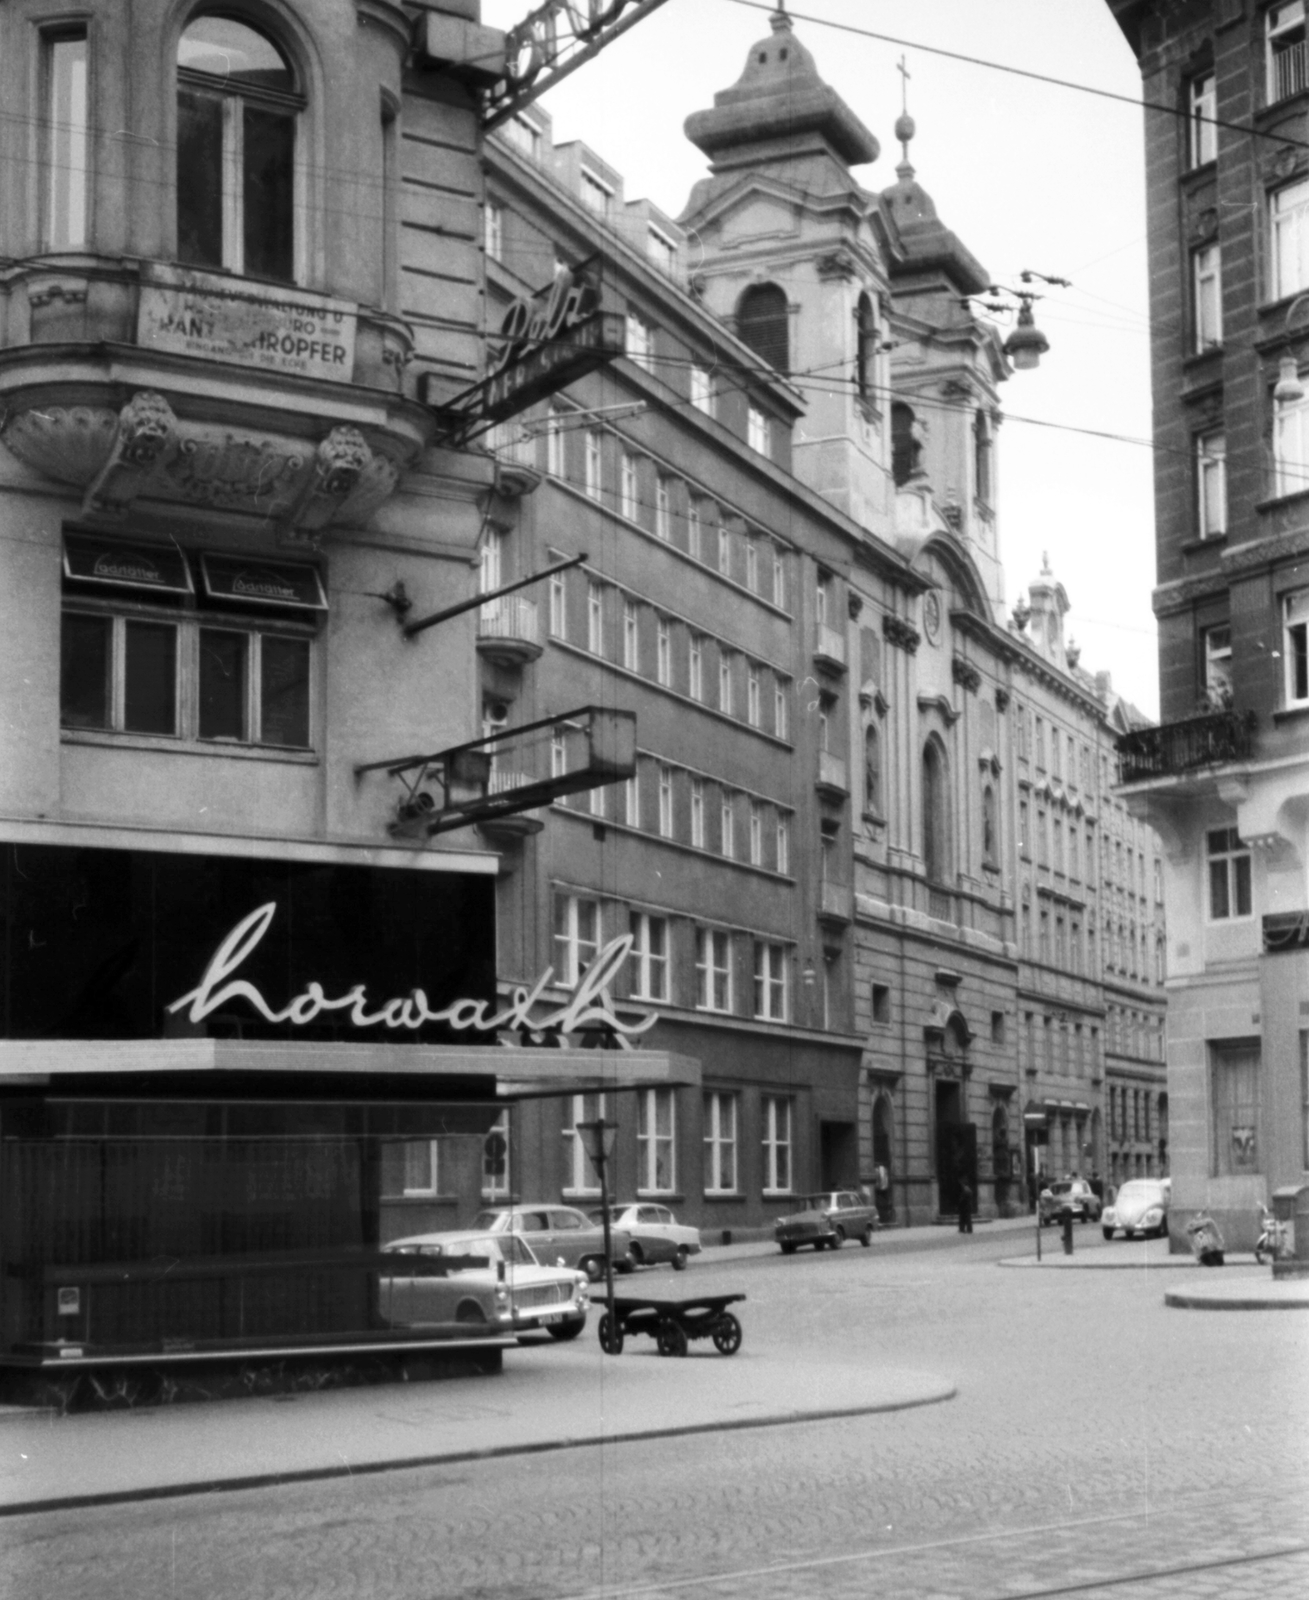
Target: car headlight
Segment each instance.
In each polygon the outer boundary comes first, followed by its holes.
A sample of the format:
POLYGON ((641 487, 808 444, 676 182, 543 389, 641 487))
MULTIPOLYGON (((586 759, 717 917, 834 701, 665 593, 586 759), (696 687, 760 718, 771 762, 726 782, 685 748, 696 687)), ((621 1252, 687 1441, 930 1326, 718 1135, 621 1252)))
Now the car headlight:
POLYGON ((1159 1225, 1163 1218, 1163 1213, 1161 1209, 1157 1208, 1153 1208, 1145 1213, 1142 1219, 1142 1224, 1146 1226, 1150 1226, 1154 1227, 1159 1225))
POLYGON ((495 1293, 495 1299, 497 1307, 502 1311, 510 1306, 510 1296, 508 1290, 502 1286, 497 1286, 495 1293))

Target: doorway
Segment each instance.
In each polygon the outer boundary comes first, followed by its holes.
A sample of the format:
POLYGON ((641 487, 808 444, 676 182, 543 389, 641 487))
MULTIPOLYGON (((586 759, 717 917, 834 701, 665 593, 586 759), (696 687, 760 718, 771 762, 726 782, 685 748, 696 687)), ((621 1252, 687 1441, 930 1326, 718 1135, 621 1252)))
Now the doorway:
POLYGON ((846 1122, 820 1121, 820 1181, 822 1189, 829 1190, 856 1187, 858 1182, 856 1125, 846 1122))
POLYGON ((960 1180, 966 1176, 976 1198, 977 1188, 976 1128, 963 1120, 963 1104, 962 1085, 956 1080, 938 1080, 935 1085, 934 1113, 936 1166, 940 1214, 953 1215, 958 1212, 960 1180))

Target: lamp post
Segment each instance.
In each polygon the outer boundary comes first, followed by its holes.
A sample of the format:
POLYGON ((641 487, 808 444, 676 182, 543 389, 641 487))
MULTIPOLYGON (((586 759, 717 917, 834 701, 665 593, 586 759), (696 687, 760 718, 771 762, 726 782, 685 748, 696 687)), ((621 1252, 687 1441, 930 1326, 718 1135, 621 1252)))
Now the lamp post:
POLYGON ((607 1354, 622 1348, 614 1338, 616 1329, 611 1238, 611 1221, 607 1181, 607 1165, 612 1153, 618 1125, 607 1121, 602 1116, 594 1121, 576 1124, 576 1131, 581 1136, 585 1152, 595 1169, 600 1182, 605 1263, 606 1296, 609 1339, 600 1341, 607 1354))

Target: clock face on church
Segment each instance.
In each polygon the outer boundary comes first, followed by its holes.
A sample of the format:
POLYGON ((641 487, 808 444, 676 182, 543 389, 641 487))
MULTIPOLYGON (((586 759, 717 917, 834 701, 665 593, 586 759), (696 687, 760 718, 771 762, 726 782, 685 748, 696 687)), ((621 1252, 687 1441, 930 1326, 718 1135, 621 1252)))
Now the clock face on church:
POLYGON ((924 630, 930 642, 936 644, 939 637, 941 621, 941 605, 939 592, 933 588, 923 596, 923 620, 924 630))

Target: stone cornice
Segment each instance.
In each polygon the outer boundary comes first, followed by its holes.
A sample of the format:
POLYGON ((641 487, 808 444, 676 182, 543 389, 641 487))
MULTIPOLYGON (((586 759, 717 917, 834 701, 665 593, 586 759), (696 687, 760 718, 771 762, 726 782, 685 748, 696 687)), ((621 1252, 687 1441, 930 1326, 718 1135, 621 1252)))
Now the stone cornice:
POLYGON ((1230 576, 1247 574, 1288 558, 1309 553, 1309 527, 1301 527, 1276 537, 1250 541, 1224 549, 1220 558, 1223 573, 1230 576))

